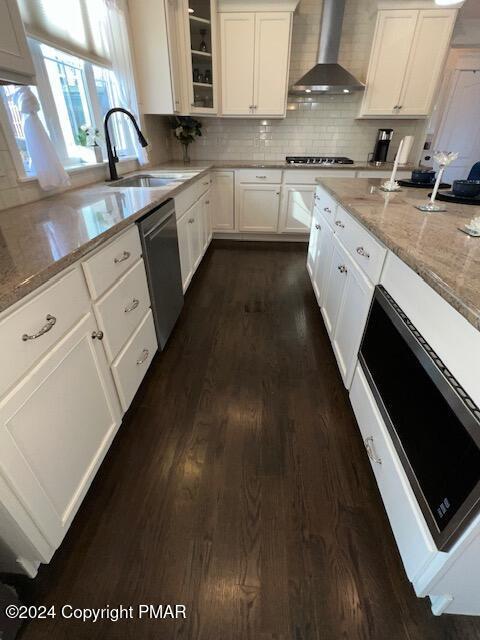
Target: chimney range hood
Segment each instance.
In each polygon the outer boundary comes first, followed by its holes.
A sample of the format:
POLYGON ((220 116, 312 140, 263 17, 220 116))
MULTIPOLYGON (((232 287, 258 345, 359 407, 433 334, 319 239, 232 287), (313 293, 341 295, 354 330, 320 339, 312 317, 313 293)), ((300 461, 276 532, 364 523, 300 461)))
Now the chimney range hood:
POLYGON ((318 54, 318 63, 289 89, 290 94, 344 94, 365 89, 364 85, 360 82, 337 62, 341 35, 345 4, 345 0, 324 0, 318 54))

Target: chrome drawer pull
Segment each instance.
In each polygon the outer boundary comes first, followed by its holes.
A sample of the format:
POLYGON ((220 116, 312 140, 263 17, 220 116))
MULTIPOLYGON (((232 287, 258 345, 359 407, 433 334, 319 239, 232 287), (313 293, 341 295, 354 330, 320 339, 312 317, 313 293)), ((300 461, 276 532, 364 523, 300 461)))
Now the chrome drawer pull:
POLYGON ((339 272, 343 274, 343 273, 347 273, 348 271, 345 265, 339 265, 338 268, 339 272))
POLYGON ((265 175, 257 175, 256 178, 259 179, 265 179, 268 177, 265 175))
POLYGON ((380 465, 382 464, 382 460, 376 453, 374 445, 374 439, 371 435, 364 440, 364 444, 367 451, 367 453, 370 459, 375 463, 380 465))
POLYGON ((332 213, 331 209, 328 207, 324 207, 324 211, 328 213, 332 213))
POLYGON ((91 335, 92 339, 98 339, 99 341, 103 340, 104 335, 103 331, 99 331, 93 331, 91 335))
POLYGON ((367 259, 371 258, 370 257, 370 254, 362 247, 361 246, 356 248, 356 250, 359 255, 364 257, 367 259))
POLYGON ((208 181, 206 182, 205 183, 204 181, 203 186, 207 186, 211 183, 208 181))
POLYGON ((148 358, 149 356, 149 351, 148 349, 144 349, 142 352, 142 356, 137 360, 136 364, 139 365, 143 364, 148 358))
POLYGON ((35 333, 31 335, 27 334, 22 334, 22 340, 27 341, 36 339, 40 337, 51 330, 56 323, 57 319, 50 314, 46 316, 46 323, 40 330, 35 333))
POLYGON ((343 229, 344 227, 345 229, 345 225, 340 221, 338 220, 335 222, 336 226, 337 226, 343 229))
POLYGON ((124 312, 127 313, 128 313, 136 309, 139 305, 140 304, 138 299, 133 299, 131 303, 126 307, 125 306, 124 312))
POLYGON ((122 262, 126 260, 131 256, 130 252, 126 251, 124 251, 122 255, 120 257, 116 257, 114 260, 114 263, 117 264, 122 262))
POLYGON ((315 224, 315 227, 317 230, 321 230, 321 226, 319 224, 315 224))

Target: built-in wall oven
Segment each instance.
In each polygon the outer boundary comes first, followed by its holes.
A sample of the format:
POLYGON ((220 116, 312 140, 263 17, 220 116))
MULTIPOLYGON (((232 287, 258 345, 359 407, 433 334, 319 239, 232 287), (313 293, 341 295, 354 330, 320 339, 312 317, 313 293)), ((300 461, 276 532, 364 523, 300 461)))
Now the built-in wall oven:
POLYGON ((480 509, 480 410, 385 289, 379 285, 376 289, 360 351, 360 362, 417 500, 438 549, 447 551, 480 509))

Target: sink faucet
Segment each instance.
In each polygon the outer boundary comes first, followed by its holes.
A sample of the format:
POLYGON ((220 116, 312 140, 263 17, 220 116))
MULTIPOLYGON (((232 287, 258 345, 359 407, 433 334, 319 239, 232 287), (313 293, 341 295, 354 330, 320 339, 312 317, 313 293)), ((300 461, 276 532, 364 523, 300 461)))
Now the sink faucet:
POLYGON ((112 148, 108 125, 109 118, 116 112, 120 112, 126 114, 132 122, 134 126, 140 143, 142 147, 146 147, 148 143, 141 131, 132 113, 125 109, 120 107, 114 107, 107 112, 104 119, 104 128, 110 176, 110 181, 114 181, 119 179, 115 164, 119 161, 115 146, 112 148))

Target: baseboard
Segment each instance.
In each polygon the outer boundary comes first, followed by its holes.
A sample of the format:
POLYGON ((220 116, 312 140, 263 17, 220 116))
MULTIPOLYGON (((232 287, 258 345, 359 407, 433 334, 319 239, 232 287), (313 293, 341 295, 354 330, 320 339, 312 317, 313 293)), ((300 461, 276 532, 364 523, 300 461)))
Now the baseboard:
POLYGON ((240 233, 236 232, 213 232, 213 239, 244 241, 288 242, 295 242, 308 243, 309 239, 309 234, 280 234, 276 233, 268 234, 240 233))

